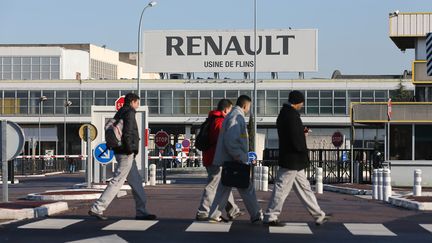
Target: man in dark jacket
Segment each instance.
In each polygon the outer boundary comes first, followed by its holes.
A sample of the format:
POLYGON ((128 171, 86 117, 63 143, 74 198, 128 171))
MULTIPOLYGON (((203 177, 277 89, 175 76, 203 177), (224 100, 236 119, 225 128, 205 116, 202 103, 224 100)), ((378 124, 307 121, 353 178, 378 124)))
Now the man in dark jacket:
MULTIPOLYGON (((203 164, 205 167, 208 175, 207 184, 202 195, 201 201, 195 218, 200 221, 207 220, 209 215, 210 207, 213 202, 219 182, 221 178, 221 166, 217 165, 213 165, 213 161, 220 131, 225 117, 232 109, 233 103, 227 99, 223 99, 219 101, 217 109, 210 112, 208 116, 210 120, 209 132, 208 130, 210 148, 204 151, 203 152, 203 164)), ((232 193, 230 193, 226 208, 225 208, 230 219, 237 218, 243 214, 235 203, 232 193)))
POLYGON ((319 225, 323 224, 329 219, 330 215, 326 215, 321 209, 318 204, 304 170, 310 165, 305 135, 305 130, 298 111, 301 110, 304 104, 304 97, 302 93, 298 91, 292 91, 289 95, 289 104, 284 104, 277 119, 277 126, 279 141, 279 169, 272 196, 264 218, 264 223, 273 226, 284 226, 284 224, 278 221, 278 217, 281 213, 282 207, 286 198, 289 194, 293 186, 297 194, 309 212, 315 219, 315 223, 319 225))
POLYGON ((139 137, 138 126, 136 120, 136 110, 139 106, 139 98, 135 93, 130 93, 125 96, 125 104, 116 114, 114 118, 117 120, 121 119, 123 120, 122 141, 122 146, 115 150, 115 155, 118 165, 113 178, 101 196, 92 206, 88 214, 102 220, 106 220, 107 218, 103 213, 118 193, 126 180, 131 187, 135 201, 136 209, 136 219, 141 220, 152 220, 156 219, 156 216, 148 213, 146 209, 146 198, 143 186, 142 185, 143 180, 137 169, 136 161, 134 160, 139 151, 139 137))

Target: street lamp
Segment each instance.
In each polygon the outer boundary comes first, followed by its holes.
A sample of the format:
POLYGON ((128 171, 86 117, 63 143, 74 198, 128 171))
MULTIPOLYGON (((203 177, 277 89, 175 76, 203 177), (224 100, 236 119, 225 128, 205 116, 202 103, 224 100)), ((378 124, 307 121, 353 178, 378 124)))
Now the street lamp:
POLYGON ((48 100, 49 99, 45 96, 41 96, 39 99, 39 115, 38 132, 38 154, 40 157, 41 153, 41 123, 42 107, 42 103, 48 100))
POLYGON ((147 8, 155 6, 158 3, 154 1, 150 1, 142 10, 139 22, 138 35, 138 45, 137 50, 138 48, 137 55, 137 95, 140 95, 140 80, 141 76, 140 63, 141 43, 141 27, 143 16, 144 13, 147 8))
POLYGON ((253 121, 254 119, 253 128, 254 149, 254 151, 257 151, 256 141, 257 137, 257 86, 257 77, 256 79, 257 73, 257 50, 256 46, 257 38, 257 0, 254 0, 254 58, 253 73, 254 71, 253 84, 254 89, 253 92, 253 105, 254 103, 253 110, 253 121))
POLYGON ((64 106, 65 107, 64 112, 64 155, 67 155, 67 142, 66 137, 67 139, 66 121, 66 117, 68 106, 69 108, 72 104, 72 102, 70 101, 65 101, 64 106))

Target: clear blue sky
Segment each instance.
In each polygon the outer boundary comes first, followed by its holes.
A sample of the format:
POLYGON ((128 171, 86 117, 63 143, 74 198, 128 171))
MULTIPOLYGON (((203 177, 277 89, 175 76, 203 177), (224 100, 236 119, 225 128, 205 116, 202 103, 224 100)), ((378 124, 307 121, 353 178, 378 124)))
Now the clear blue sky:
MULTIPOLYGON (((421 11, 432 11, 431 0, 304 0, 300 1, 278 0, 258 0, 258 28, 317 28, 319 32, 319 72, 306 75, 310 77, 329 77, 336 68, 347 74, 399 74, 405 69, 410 69, 410 62, 414 57, 412 50, 402 54, 388 37, 388 13, 397 9, 402 12, 421 11)), ((92 43, 105 46, 118 51, 136 51, 136 43, 139 14, 148 1, 143 0, 0 0, 0 43, 92 43)), ((144 29, 253 29, 253 0, 159 0, 157 6, 148 10, 145 15, 144 29)))

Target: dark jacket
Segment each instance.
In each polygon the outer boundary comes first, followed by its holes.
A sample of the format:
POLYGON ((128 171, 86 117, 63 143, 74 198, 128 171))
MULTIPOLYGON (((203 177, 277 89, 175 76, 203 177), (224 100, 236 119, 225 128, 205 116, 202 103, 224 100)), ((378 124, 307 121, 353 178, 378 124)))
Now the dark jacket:
POLYGON ((205 167, 212 166, 215 153, 219 135, 222 124, 225 118, 222 112, 217 110, 213 110, 215 111, 210 111, 208 117, 211 121, 209 129, 209 140, 210 148, 204 151, 203 152, 203 163, 205 167))
POLYGON ((284 104, 277 119, 277 125, 279 140, 279 166, 291 170, 301 170, 309 167, 309 159, 305 136, 304 132, 304 128, 301 120, 300 115, 297 111, 288 104, 284 104))
POLYGON ((136 119, 136 111, 130 105, 125 105, 118 111, 114 117, 117 121, 119 119, 123 119, 123 123, 122 146, 119 148, 114 150, 115 153, 120 154, 138 154, 139 150, 139 133, 137 124, 136 119))

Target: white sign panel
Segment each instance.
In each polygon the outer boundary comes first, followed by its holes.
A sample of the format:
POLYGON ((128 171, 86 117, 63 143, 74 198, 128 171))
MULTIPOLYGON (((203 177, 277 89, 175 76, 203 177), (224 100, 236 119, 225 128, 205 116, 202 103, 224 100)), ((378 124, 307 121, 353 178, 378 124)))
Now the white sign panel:
MULTIPOLYGON (((143 33, 144 46, 143 51, 143 71, 149 72, 252 72, 254 65, 253 57, 254 53, 254 31, 218 31, 214 30, 198 31, 167 31, 147 31, 143 33)), ((317 43, 318 31, 313 29, 305 30, 263 30, 257 31, 257 72, 313 72, 318 70, 317 63, 317 43)))

